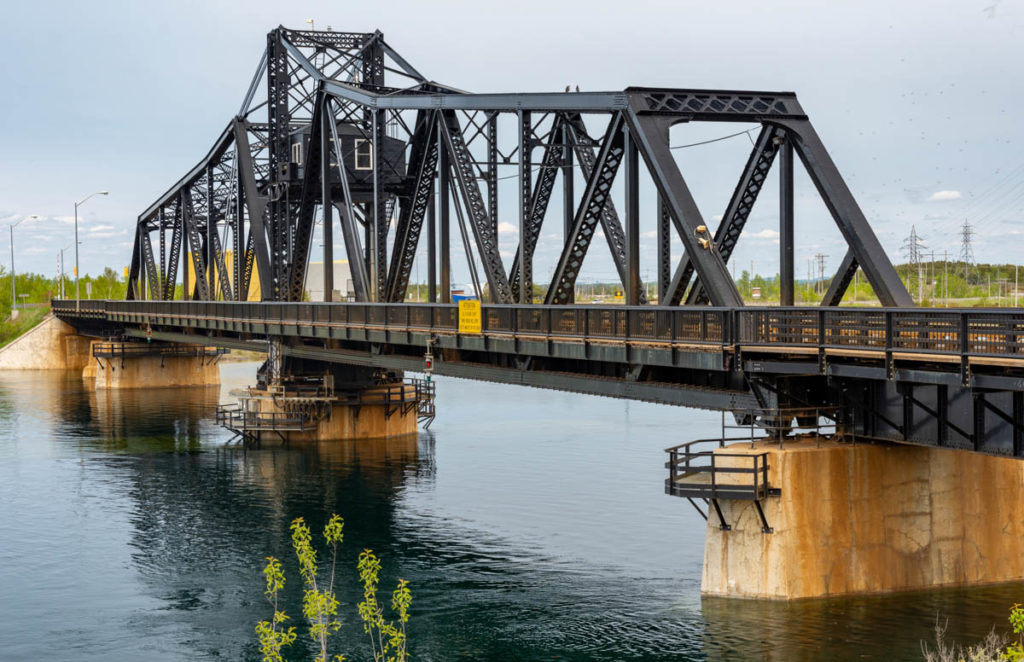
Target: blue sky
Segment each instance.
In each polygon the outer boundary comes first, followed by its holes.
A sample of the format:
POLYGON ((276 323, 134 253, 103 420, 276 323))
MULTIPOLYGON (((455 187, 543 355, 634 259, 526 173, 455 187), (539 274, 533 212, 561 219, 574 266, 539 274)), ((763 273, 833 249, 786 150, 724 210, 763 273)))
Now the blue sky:
MULTIPOLYGON (((239 104, 265 44, 266 32, 278 24, 304 28, 307 17, 340 30, 382 30, 389 42, 428 76, 471 91, 542 91, 578 84, 582 89, 621 89, 630 85, 794 90, 882 241, 895 258, 913 223, 931 250, 959 252, 957 228, 966 217, 977 225, 976 257, 984 261, 1015 261, 1024 228, 1023 88, 1019 72, 1024 50, 1024 6, 1012 0, 973 0, 918 2, 550 2, 179 2, 4 2, 5 38, 0 41, 0 223, 37 213, 43 218, 17 227, 18 268, 53 274, 58 250, 71 244, 73 201, 102 188, 111 196, 93 198, 81 209, 82 266, 85 273, 127 264, 136 215, 204 154, 239 104)), ((720 214, 750 147, 744 137, 676 152, 706 218, 720 214)), ((844 252, 841 239, 806 179, 798 176, 797 275, 811 254, 826 253, 833 269, 844 252)), ((739 267, 772 274, 777 269, 776 200, 768 190, 734 256, 739 267)), ((677 128, 673 143, 690 143, 736 131, 730 125, 677 128)), ((612 271, 602 256, 590 263, 590 278, 607 279, 612 271)), ((540 249, 537 272, 548 271, 556 251, 540 249)), ((502 248, 514 246, 514 228, 507 226, 502 248)))

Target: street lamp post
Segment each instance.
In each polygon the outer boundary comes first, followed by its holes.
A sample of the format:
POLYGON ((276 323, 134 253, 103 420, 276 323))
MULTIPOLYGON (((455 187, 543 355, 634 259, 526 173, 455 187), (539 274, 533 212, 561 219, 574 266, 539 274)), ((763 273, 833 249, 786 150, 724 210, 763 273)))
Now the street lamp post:
POLYGON ((27 219, 37 219, 39 215, 31 215, 25 217, 14 223, 9 225, 10 233, 11 267, 12 304, 12 311, 11 315, 12 319, 15 317, 16 305, 17 300, 15 270, 14 256, 13 229, 22 222, 27 219))
POLYGON ((87 196, 83 199, 75 203, 74 228, 75 226, 75 274, 76 296, 76 311, 80 311, 79 267, 79 250, 78 227, 78 207, 83 204, 92 197, 96 195, 108 195, 109 191, 98 191, 87 196))

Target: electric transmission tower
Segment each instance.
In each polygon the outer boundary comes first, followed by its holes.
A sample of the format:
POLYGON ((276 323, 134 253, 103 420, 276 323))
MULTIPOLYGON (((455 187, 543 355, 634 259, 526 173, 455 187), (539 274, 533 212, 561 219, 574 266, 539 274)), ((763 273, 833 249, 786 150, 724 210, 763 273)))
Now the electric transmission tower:
POLYGON ((969 222, 965 220, 961 227, 960 236, 961 234, 961 249, 959 258, 964 264, 964 280, 968 280, 970 268, 974 263, 974 256, 972 242, 974 235, 973 227, 969 222))
POLYGON ((923 266, 923 250, 926 246, 922 238, 916 232, 916 227, 912 226, 910 236, 903 242, 902 251, 908 260, 908 282, 910 278, 910 274, 916 270, 918 279, 918 303, 923 299, 923 276, 922 272, 923 266))

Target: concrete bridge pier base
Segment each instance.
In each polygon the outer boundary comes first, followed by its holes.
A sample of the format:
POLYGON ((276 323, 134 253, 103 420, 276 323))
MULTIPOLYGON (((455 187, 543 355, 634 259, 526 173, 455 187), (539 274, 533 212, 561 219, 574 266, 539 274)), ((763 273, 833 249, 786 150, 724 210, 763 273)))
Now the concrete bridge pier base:
POLYGON ((95 389, 133 389, 138 388, 220 386, 220 376, 218 360, 223 352, 214 348, 192 345, 162 343, 97 341, 93 340, 89 352, 91 359, 83 368, 83 378, 93 380, 95 389))
POLYGON ((723 518, 732 529, 723 530, 714 507, 709 509, 701 592, 706 595, 788 600, 1006 582, 1024 579, 1024 464, 1018 459, 940 448, 805 440, 787 443, 781 450, 776 443, 736 444, 720 450, 731 453, 768 453, 770 485, 782 492, 759 501, 772 533, 765 533, 754 501, 719 500, 723 518))
POLYGON ((292 360, 283 363, 278 370, 267 364, 261 369, 259 383, 240 398, 238 404, 218 408, 218 421, 250 442, 302 442, 336 440, 391 438, 417 434, 418 421, 433 418, 433 386, 422 380, 407 380, 399 373, 349 366, 319 364, 292 360))

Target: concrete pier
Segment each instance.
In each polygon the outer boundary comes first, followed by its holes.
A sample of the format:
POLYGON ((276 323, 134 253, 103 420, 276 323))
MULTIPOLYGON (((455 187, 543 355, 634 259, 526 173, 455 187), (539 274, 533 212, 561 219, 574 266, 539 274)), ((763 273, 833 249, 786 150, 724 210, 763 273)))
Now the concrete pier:
POLYGON ((141 342, 120 342, 92 341, 89 353, 93 359, 83 368, 83 379, 93 380, 95 389, 175 388, 179 387, 220 386, 220 376, 217 350, 195 345, 163 344, 153 344, 141 342))
POLYGON ((703 595, 787 600, 841 595, 881 593, 957 585, 971 585, 1024 580, 1024 461, 956 450, 900 445, 853 444, 809 439, 787 443, 781 450, 775 442, 733 444, 721 452, 769 453, 769 482, 782 493, 760 501, 772 533, 764 533, 753 501, 719 500, 729 531, 722 530, 714 510, 709 513, 702 580, 703 595))
POLYGON ((283 440, 289 442, 303 442, 327 440, 368 439, 388 438, 417 434, 418 412, 415 389, 412 385, 399 382, 391 385, 368 387, 350 396, 335 396, 314 401, 310 398, 292 398, 266 390, 250 389, 249 394, 243 401, 244 414, 252 414, 252 429, 257 440, 283 440))
POLYGON ((257 375, 257 385, 248 389, 235 404, 218 407, 217 422, 249 442, 305 442, 335 440, 392 438, 416 434, 419 421, 429 422, 433 417, 434 387, 429 380, 405 379, 402 373, 341 364, 329 364, 292 358, 281 360, 280 353, 273 348, 257 375))

